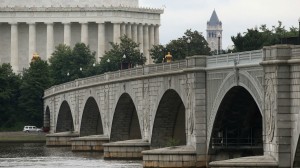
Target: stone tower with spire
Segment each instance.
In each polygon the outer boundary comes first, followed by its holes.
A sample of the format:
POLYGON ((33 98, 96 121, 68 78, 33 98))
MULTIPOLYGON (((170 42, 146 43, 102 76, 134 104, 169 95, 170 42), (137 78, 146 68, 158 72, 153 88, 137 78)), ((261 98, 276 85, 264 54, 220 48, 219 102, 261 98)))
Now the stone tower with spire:
POLYGON ((206 37, 209 46, 211 49, 211 51, 213 51, 217 53, 219 53, 219 50, 222 50, 222 23, 219 19, 217 15, 215 10, 214 10, 211 16, 209 21, 207 23, 207 39, 206 37))

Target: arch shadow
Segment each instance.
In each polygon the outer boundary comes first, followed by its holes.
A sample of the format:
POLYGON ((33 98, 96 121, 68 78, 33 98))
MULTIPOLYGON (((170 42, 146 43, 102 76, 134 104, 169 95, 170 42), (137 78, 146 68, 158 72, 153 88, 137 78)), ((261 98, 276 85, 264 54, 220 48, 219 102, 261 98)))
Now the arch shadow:
POLYGON ((160 101, 157 109, 152 130, 151 143, 151 147, 153 148, 171 146, 186 145, 185 118, 185 107, 181 98, 177 92, 172 89, 170 89, 165 92, 160 101))
POLYGON ((210 155, 211 161, 218 160, 230 159, 240 157, 250 156, 263 155, 263 127, 262 116, 258 106, 251 94, 242 86, 235 86, 230 89, 225 95, 218 109, 216 117, 214 121, 209 146, 208 154, 210 155))
POLYGON ((56 132, 75 131, 74 130, 74 126, 73 119, 70 107, 67 101, 63 101, 63 102, 60 107, 58 116, 57 121, 56 128, 56 132))
POLYGON ((300 167, 300 143, 299 138, 300 140, 300 136, 299 134, 297 144, 294 156, 293 165, 293 167, 300 167))
POLYGON ((44 118, 43 131, 45 132, 49 132, 50 128, 50 110, 48 105, 46 108, 46 110, 44 114, 44 118))
POLYGON ((96 101, 93 97, 89 97, 86 102, 82 115, 80 129, 80 136, 98 135, 103 134, 103 129, 102 120, 98 106, 96 101))
POLYGON ((123 93, 120 97, 117 103, 115 110, 112 124, 110 137, 110 141, 118 141, 134 139, 140 139, 142 138, 141 133, 141 131, 138 117, 136 109, 132 99, 128 93, 123 93))

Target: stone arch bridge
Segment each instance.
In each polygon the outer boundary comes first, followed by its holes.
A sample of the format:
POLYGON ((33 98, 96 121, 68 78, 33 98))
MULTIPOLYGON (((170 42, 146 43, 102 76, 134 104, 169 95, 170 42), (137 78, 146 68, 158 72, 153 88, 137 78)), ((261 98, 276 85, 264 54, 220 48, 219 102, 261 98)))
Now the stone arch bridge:
POLYGON ((282 45, 277 45, 254 51, 214 56, 197 56, 189 57, 185 60, 169 63, 144 66, 81 79, 55 86, 45 91, 44 98, 44 126, 50 128, 50 133, 47 137, 47 145, 72 145, 72 149, 76 150, 76 142, 82 145, 78 150, 86 150, 85 144, 91 150, 104 150, 106 158, 143 158, 144 167, 245 167, 249 166, 266 167, 300 167, 300 147, 299 143, 300 127, 300 107, 300 46, 282 45))

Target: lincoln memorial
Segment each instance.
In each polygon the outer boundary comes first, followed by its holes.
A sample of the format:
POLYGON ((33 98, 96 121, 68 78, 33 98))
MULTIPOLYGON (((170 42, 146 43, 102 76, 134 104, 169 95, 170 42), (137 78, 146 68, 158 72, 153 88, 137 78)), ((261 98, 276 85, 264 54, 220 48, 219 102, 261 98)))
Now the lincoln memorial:
POLYGON ((96 51, 96 60, 99 61, 105 52, 111 48, 109 42, 119 43, 119 36, 126 35, 134 40, 135 42, 140 43, 140 49, 147 58, 147 64, 152 63, 149 53, 149 49, 154 45, 159 43, 159 36, 160 16, 164 11, 161 9, 140 8, 138 0, 0 0, 0 64, 5 63, 10 63, 15 73, 19 72, 28 67, 34 53, 38 53, 42 59, 46 60, 50 58, 56 46, 60 44, 65 44, 73 47, 76 43, 81 42, 89 45, 91 50, 96 51))

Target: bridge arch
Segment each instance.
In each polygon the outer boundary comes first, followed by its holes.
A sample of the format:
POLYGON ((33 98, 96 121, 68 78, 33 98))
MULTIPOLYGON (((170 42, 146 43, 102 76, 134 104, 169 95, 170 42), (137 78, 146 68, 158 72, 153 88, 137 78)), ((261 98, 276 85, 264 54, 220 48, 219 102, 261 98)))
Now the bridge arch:
POLYGON ((110 134, 110 141, 118 141, 134 139, 141 139, 142 137, 139 119, 135 105, 131 97, 128 93, 123 93, 119 98, 117 103, 115 109, 112 122, 110 134))
MULTIPOLYGON (((212 109, 209 113, 209 115, 210 113, 207 136, 208 135, 207 147, 207 151, 209 149, 209 145, 212 131, 214 122, 221 103, 228 91, 234 87, 237 86, 236 79, 236 75, 234 72, 230 72, 223 81, 218 90, 213 103, 212 109)), ((263 95, 264 91, 262 86, 259 82, 259 81, 253 78, 249 73, 245 72, 240 72, 239 75, 239 81, 238 86, 240 86, 247 90, 248 92, 252 97, 258 106, 260 112, 263 117, 263 113, 262 109, 263 101, 263 95)))
MULTIPOLYGON (((261 130, 259 134, 261 135, 260 138, 262 138, 263 132, 263 113, 262 109, 263 95, 263 89, 258 79, 254 79, 249 73, 243 71, 239 73, 239 82, 236 81, 236 74, 232 72, 227 75, 223 82, 220 86, 217 92, 210 115, 209 119, 208 130, 207 152, 211 155, 211 149, 213 141, 211 137, 222 136, 224 135, 220 132, 218 136, 214 127, 219 124, 220 127, 224 121, 220 123, 220 115, 224 114, 224 109, 222 113, 222 108, 224 108, 230 104, 229 97, 233 101, 238 101, 246 99, 240 95, 247 96, 247 100, 251 102, 251 106, 254 112, 252 115, 258 117, 260 122, 259 125, 261 130), (238 92, 242 92, 239 95, 238 92), (234 96, 235 92, 237 94, 234 96)), ((248 109, 243 109, 246 111, 248 109)), ((261 149, 259 149, 259 154, 261 149)))
POLYGON ((298 117, 296 121, 295 134, 293 135, 296 135, 291 137, 293 137, 292 140, 294 143, 292 143, 291 150, 292 150, 292 154, 291 159, 292 157, 291 163, 293 167, 300 167, 300 115, 298 115, 298 117))
POLYGON ((153 125, 152 126, 151 143, 151 147, 161 147, 177 145, 186 145, 186 133, 185 128, 186 130, 185 124, 186 120, 185 119, 185 107, 183 101, 179 95, 176 91, 172 89, 167 89, 169 90, 165 91, 159 102, 156 112, 153 125))
POLYGON ((81 119, 80 130, 80 136, 97 135, 103 134, 103 127, 101 114, 96 101, 93 97, 89 97, 86 102, 84 107, 81 119))
POLYGON ((300 160, 299 162, 300 154, 300 140, 299 142, 300 136, 298 132, 297 142, 296 140, 297 144, 296 142, 296 148, 294 152, 293 151, 292 160, 293 158, 292 162, 292 166, 295 167, 300 167, 300 160))
POLYGON ((74 131, 74 125, 72 113, 69 105, 67 101, 63 101, 60 107, 57 119, 56 129, 56 133, 57 132, 74 131))

